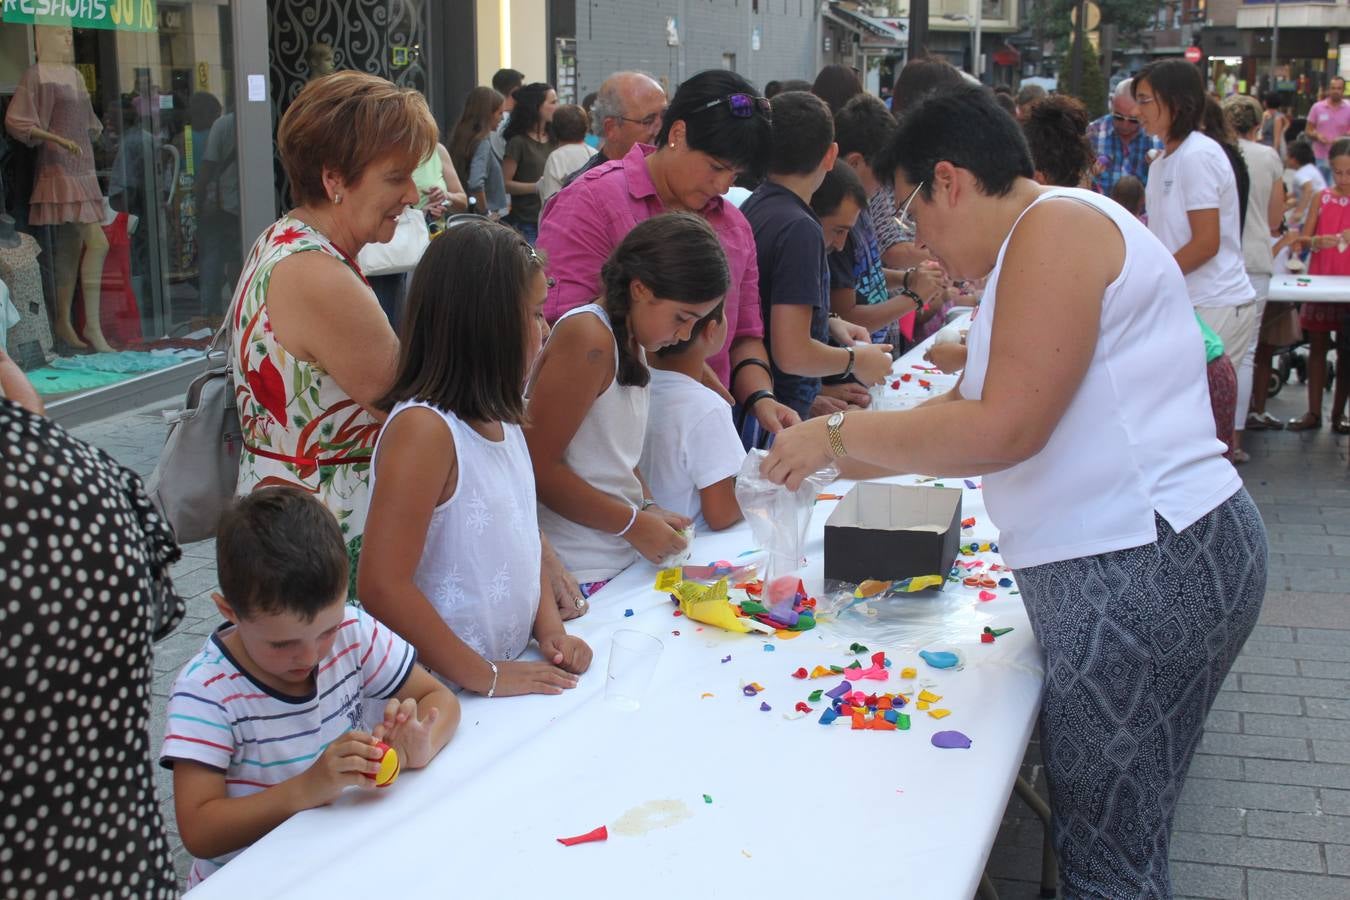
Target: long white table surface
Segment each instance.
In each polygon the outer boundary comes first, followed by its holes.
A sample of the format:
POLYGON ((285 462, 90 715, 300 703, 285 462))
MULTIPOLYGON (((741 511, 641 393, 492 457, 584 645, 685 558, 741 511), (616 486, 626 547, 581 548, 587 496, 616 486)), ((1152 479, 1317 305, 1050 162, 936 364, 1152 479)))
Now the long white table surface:
MULTIPOLYGON (((461 729, 426 770, 403 772, 390 790, 348 793, 334 804, 295 815, 189 894, 192 899, 348 896, 443 897, 830 897, 882 888, 886 896, 968 900, 975 894, 1032 730, 1043 679, 1042 663, 1019 595, 1000 587, 995 601, 979 601, 976 590, 951 582, 936 600, 917 594, 868 604, 884 607, 871 618, 855 609, 791 640, 732 634, 674 615, 670 598, 653 590, 656 568, 642 561, 594 596, 591 613, 567 625, 595 648, 594 663, 577 688, 562 695, 488 699, 463 693, 461 729), (814 713, 792 721, 782 716, 816 688, 835 688, 840 677, 801 681, 790 676, 799 667, 851 663, 850 643, 885 651, 893 663, 887 682, 859 681, 866 693, 929 688, 952 713, 940 722, 910 706, 910 731, 853 731, 846 717, 825 728, 817 722, 825 703, 811 703, 814 713), (643 630, 661 639, 665 649, 640 711, 620 712, 603 702, 611 635, 621 627, 643 630), (878 631, 899 608, 936 610, 955 639, 938 640, 930 623, 879 642, 878 631), (677 822, 633 836, 616 833, 615 824, 629 811, 651 803, 677 822), (918 658, 919 649, 957 649, 965 659, 961 671, 933 669, 918 658), (960 730, 974 741, 970 749, 937 749, 929 739, 941 730, 960 730), (555 838, 585 833, 603 824, 611 829, 607 842, 564 847, 555 838), (1016 629, 991 645, 979 642, 984 624, 1016 629), (753 680, 766 691, 750 699, 740 689, 753 680), (918 667, 917 683, 898 679, 904 666, 918 667)), ((755 547, 745 524, 696 536, 693 563, 732 560, 755 547)), ((825 499, 814 506, 804 578, 809 592, 821 597, 824 522, 836 504, 825 499)), ((918 378, 944 390, 956 379, 922 372, 922 346, 897 361, 894 373, 914 376, 890 395, 924 393, 918 378)), ((978 488, 964 488, 963 516, 977 519, 962 541, 996 541, 978 488)), ((957 558, 997 563, 997 553, 957 558)), ((828 491, 844 495, 851 484, 837 481, 828 491)), ((944 478, 942 484, 963 488, 963 479, 944 478)))
POLYGON ((1272 278, 1269 287, 1268 299, 1275 301, 1343 303, 1350 303, 1350 276, 1314 275, 1279 275, 1272 278))

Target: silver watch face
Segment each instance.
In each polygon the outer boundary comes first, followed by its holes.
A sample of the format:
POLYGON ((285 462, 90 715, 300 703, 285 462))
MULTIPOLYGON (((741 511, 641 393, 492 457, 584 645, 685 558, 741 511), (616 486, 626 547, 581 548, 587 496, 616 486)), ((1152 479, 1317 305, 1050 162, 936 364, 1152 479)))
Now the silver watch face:
POLYGON ((841 426, 844 419, 844 413, 841 411, 835 411, 827 420, 827 426, 834 428, 841 426))

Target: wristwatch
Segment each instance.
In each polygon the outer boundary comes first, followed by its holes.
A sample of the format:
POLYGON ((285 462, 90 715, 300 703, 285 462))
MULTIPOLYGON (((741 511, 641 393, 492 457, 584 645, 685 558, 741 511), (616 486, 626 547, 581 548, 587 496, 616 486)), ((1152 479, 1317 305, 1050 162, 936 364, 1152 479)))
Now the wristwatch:
POLYGON ((829 447, 831 455, 836 458, 844 457, 848 455, 842 439, 841 429, 846 414, 842 411, 837 411, 828 417, 826 422, 829 447))

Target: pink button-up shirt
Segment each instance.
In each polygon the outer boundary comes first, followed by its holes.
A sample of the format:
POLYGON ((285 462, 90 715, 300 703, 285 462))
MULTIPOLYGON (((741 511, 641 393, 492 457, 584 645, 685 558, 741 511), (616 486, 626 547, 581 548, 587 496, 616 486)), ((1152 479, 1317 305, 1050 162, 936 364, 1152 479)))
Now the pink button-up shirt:
MULTIPOLYGON (((545 304, 545 316, 551 323, 568 310, 594 301, 601 293, 600 270, 612 251, 636 224, 666 211, 644 161, 656 148, 637 143, 622 160, 606 163, 588 172, 551 199, 541 215, 537 245, 547 253, 549 274, 556 280, 545 304)), ((738 338, 763 338, 755 242, 750 225, 738 209, 717 196, 700 211, 718 236, 728 260, 730 283, 725 299, 726 345, 707 362, 725 385, 730 375, 729 350, 738 338)))

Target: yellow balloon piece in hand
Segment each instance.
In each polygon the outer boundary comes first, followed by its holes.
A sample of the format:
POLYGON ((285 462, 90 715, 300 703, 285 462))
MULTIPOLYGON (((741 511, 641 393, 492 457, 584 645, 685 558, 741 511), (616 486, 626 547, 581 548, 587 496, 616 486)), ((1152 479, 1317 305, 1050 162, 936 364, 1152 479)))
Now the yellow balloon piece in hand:
POLYGON ((375 746, 383 750, 383 754, 379 762, 379 771, 374 775, 365 776, 374 780, 376 788, 385 788, 392 784, 396 779, 401 769, 399 758, 396 750, 383 742, 377 742, 375 746))
POLYGON ((675 592, 679 599, 679 606, 685 616, 696 621, 738 633, 747 633, 752 629, 735 611, 728 598, 728 581, 724 578, 707 587, 687 580, 676 585, 675 592))

